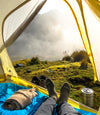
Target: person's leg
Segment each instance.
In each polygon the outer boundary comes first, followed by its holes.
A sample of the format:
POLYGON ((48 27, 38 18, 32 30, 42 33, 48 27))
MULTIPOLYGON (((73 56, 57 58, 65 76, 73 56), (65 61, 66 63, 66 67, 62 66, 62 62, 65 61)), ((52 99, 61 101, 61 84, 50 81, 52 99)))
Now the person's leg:
POLYGON ((62 87, 60 91, 60 98, 58 100, 57 111, 58 115, 82 115, 74 109, 71 105, 67 103, 68 97, 69 97, 70 87, 66 82, 62 87))
POLYGON ((66 102, 63 102, 61 105, 57 106, 57 111, 58 115, 82 115, 74 109, 71 105, 66 102))
POLYGON ((39 108, 34 115, 53 115, 54 108, 56 107, 57 95, 55 91, 54 85, 52 81, 49 79, 47 79, 46 82, 46 86, 49 93, 49 98, 44 102, 42 104, 39 108))
POLYGON ((51 97, 49 97, 46 101, 42 103, 42 104, 39 108, 34 115, 52 115, 55 107, 56 107, 56 101, 51 97))

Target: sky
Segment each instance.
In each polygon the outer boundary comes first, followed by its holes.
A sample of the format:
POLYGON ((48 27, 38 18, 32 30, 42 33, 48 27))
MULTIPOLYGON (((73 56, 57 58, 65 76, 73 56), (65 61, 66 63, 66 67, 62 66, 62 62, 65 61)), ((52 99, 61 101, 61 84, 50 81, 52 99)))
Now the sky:
POLYGON ((66 5, 64 1, 62 0, 47 0, 47 1, 41 10, 40 14, 41 13, 44 13, 49 11, 55 9, 62 13, 63 11, 64 13, 66 9, 68 9, 68 7, 66 7, 66 5))
MULTIPOLYGON (((16 56, 15 57, 19 56, 20 57, 25 56, 29 57, 29 55, 34 56, 38 56, 42 59, 46 60, 51 59, 49 60, 62 59, 63 56, 68 54, 69 55, 73 52, 77 50, 81 50, 84 49, 83 43, 78 30, 77 27, 76 23, 70 10, 63 0, 47 0, 46 4, 44 5, 42 9, 32 22, 25 30, 22 35, 18 38, 14 44, 8 48, 9 54, 13 56, 12 57, 16 56), (27 53, 26 51, 27 49, 27 53)), ((95 24, 96 20, 89 10, 90 9, 86 8, 87 18, 89 14, 90 15, 88 19, 87 19, 90 24, 88 25, 89 31, 91 33, 91 38, 95 38, 94 37, 97 39, 99 35, 100 26, 96 23, 95 24), (97 28, 96 33, 92 31, 95 31, 95 26, 97 26, 97 28)), ((96 42, 96 44, 94 47, 95 49, 95 46, 98 47, 100 42, 96 42)), ((11 20, 11 24, 16 22, 12 22, 11 20)), ((94 43, 93 39, 92 42, 94 43)), ((9 27, 11 27, 10 25, 9 27)))

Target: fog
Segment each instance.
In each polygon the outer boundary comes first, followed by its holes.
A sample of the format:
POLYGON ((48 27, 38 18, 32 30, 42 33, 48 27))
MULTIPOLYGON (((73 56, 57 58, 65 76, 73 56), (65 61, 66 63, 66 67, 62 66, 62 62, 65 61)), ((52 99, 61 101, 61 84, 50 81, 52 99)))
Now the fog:
POLYGON ((38 14, 35 18, 29 25, 16 41, 8 48, 9 55, 11 56, 11 59, 15 59, 16 60, 24 58, 31 58, 37 56, 42 60, 58 60, 62 59, 64 55, 69 54, 76 50, 80 50, 84 48, 81 40, 80 35, 77 29, 76 24, 73 18, 74 17, 69 17, 69 15, 65 15, 58 12, 58 11, 53 10, 43 14, 38 14))

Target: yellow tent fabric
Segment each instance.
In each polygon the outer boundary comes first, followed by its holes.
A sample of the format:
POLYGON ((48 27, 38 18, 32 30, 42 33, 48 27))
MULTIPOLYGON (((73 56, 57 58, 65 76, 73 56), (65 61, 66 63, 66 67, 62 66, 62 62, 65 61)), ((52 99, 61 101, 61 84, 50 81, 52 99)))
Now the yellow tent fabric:
POLYGON ((17 77, 18 76, 15 70, 9 57, 6 49, 4 49, 0 54, 1 61, 2 63, 2 67, 4 72, 7 77, 8 75, 17 77))
POLYGON ((2 64, 3 62, 2 66, 3 64, 3 67, 5 74, 9 74, 9 72, 14 74, 15 77, 17 74, 14 69, 12 65, 8 55, 7 54, 4 44, 3 35, 3 25, 5 20, 8 15, 23 4, 29 1, 27 0, 18 0, 14 1, 16 0, 11 0, 6 4, 5 5, 6 1, 7 0, 1 0, 0 3, 0 28, 1 26, 0 31, 0 50, 1 51, 1 47, 2 47, 5 49, 1 52, 0 51, 0 56, 1 62, 2 64), (6 64, 6 61, 8 61, 9 65, 6 64), (9 69, 7 68, 11 68, 11 70, 9 69))
MULTIPOLYGON (((94 82, 98 80, 100 81, 100 75, 99 70, 97 64, 98 64, 100 63, 96 63, 94 62, 98 61, 96 57, 94 61, 94 56, 96 56, 96 53, 93 53, 93 50, 95 49, 91 48, 91 46, 89 36, 87 27, 85 18, 83 8, 83 4, 82 0, 73 0, 75 1, 68 0, 64 0, 70 8, 77 24, 78 29, 80 33, 81 37, 83 41, 83 43, 85 47, 85 49, 86 49, 91 62, 93 67, 94 73, 94 82), (97 74, 98 72, 98 76, 97 74)), ((98 2, 92 2, 96 0, 91 1, 89 0, 88 0, 90 4, 96 3, 93 5, 94 9, 96 6, 96 5, 100 5, 98 4, 97 3, 98 2)), ((92 8, 95 13, 96 11, 97 16, 99 13, 98 13, 99 11, 100 13, 99 8, 96 8, 95 10, 92 8)))
POLYGON ((1 64, 1 59, 0 62, 0 83, 5 81, 6 78, 5 77, 1 64))
POLYGON ((100 107, 97 114, 98 115, 100 115, 100 107))
POLYGON ((11 14, 11 12, 12 12, 26 2, 30 1, 28 0, 8 0, 10 1, 6 4, 7 1, 5 0, 1 0, 0 3, 0 28, 1 26, 0 31, 0 49, 3 44, 3 25, 5 20, 7 16, 11 14))
POLYGON ((4 4, 8 1, 4 0, 1 0, 0 3, 0 28, 1 26, 0 31, 0 57, 1 61, 3 64, 3 68, 5 73, 8 74, 9 74, 10 71, 14 71, 13 72, 15 76, 17 75, 14 69, 13 68, 13 67, 10 60, 9 60, 9 56, 8 56, 4 45, 3 34, 3 27, 4 21, 8 15, 23 4, 29 1, 27 0, 15 0, 17 1, 13 0, 8 0, 10 1, 6 4, 4 4), (8 67, 7 68, 6 61, 6 60, 10 62, 9 63, 8 67), (1 48, 3 48, 4 49, 2 53, 1 52, 1 48), (10 66, 12 70, 7 69, 9 68, 10 66))
POLYGON ((85 0, 85 1, 87 4, 88 8, 90 11, 92 18, 91 19, 88 17, 88 13, 85 11, 84 15, 85 13, 85 19, 87 24, 88 32, 89 34, 90 32, 89 39, 91 44, 91 48, 94 60, 96 70, 97 76, 97 78, 100 82, 100 65, 99 67, 100 63, 100 58, 99 60, 100 54, 100 49, 99 51, 100 44, 99 39, 100 33, 99 35, 100 31, 99 32, 100 28, 100 1, 99 0, 95 0, 89 1, 91 0, 85 0), (91 25, 91 23, 94 25, 90 26, 89 24, 89 22, 91 25))
POLYGON ((47 1, 45 0, 16 0, 17 1, 10 0, 8 4, 4 4, 6 3, 6 0, 2 0, 0 6, 1 13, 0 14, 0 28, 1 26, 0 35, 0 57, 2 65, 2 67, 6 76, 10 75, 11 76, 16 76, 16 77, 18 76, 14 68, 13 67, 12 63, 8 55, 6 48, 7 47, 13 43, 15 41, 25 28, 36 15, 41 8, 44 4, 47 1), (21 11, 25 11, 24 13, 21 11), (18 16, 20 18, 17 18, 18 16), (10 27, 10 28, 7 27, 11 26, 10 27), (17 14, 17 17, 16 16, 17 14))
MULTIPOLYGON (((29 0, 28 2, 20 6, 23 6, 21 7, 17 7, 19 8, 14 11, 14 12, 12 11, 9 16, 8 14, 7 17, 5 17, 2 30, 3 30, 3 39, 5 43, 6 48, 7 47, 13 43, 18 37, 26 27, 32 20, 36 15, 39 11, 46 1, 47 0, 29 0)), ((2 45, 1 50, 4 48, 2 45)))
MULTIPOLYGON (((29 1, 31 0, 8 0, 10 1, 6 4, 5 5, 6 1, 7 0, 1 0, 0 7, 0 12, 1 10, 0 16, 1 20, 0 18, 0 28, 1 26, 0 31, 0 57, 3 70, 6 76, 11 76, 11 79, 14 83, 23 85, 29 87, 35 87, 41 92, 46 93, 46 91, 45 90, 38 87, 39 86, 34 86, 34 85, 26 81, 21 79, 18 76, 17 78, 17 74, 14 69, 10 60, 9 56, 8 56, 6 48, 4 44, 3 28, 4 26, 3 27, 4 22, 8 15, 9 15, 15 10, 23 5, 29 1), (6 8, 7 6, 7 10, 6 8)), ((73 14, 77 24, 78 28, 80 32, 80 34, 83 40, 83 42, 89 56, 94 69, 94 75, 95 75, 94 77, 95 81, 100 78, 98 77, 97 79, 97 76, 95 66, 94 60, 90 44, 88 35, 88 31, 87 30, 85 21, 83 12, 82 1, 80 0, 73 1, 69 0, 63 0, 67 3, 71 10, 73 14)), ((85 106, 70 99, 69 98, 69 103, 73 105, 74 107, 81 108, 83 110, 89 111, 95 113, 96 113, 98 112, 94 110, 85 106)))
POLYGON ((100 1, 98 0, 85 0, 85 2, 86 2, 93 13, 97 18, 100 22, 100 1))

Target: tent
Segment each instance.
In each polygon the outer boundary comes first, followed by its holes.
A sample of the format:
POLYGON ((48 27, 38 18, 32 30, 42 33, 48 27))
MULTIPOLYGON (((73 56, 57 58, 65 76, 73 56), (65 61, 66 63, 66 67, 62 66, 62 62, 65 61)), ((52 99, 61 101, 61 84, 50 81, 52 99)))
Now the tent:
MULTIPOLYGON (((1 0, 0 7, 1 12, 0 15, 0 38, 0 82, 5 82, 10 80, 15 84, 22 85, 26 87, 36 87, 38 91, 46 95, 48 95, 47 90, 46 90, 43 88, 38 86, 18 77, 18 76, 14 68, 7 52, 7 47, 9 47, 18 37, 30 22, 36 15, 42 7, 46 1, 47 0, 10 0, 9 3, 5 4, 8 1, 4 0, 1 0), (11 26, 9 31, 8 32, 6 26, 9 26, 9 23, 12 23, 12 28, 11 26), (16 17, 16 13, 18 18, 15 19, 15 22, 12 22, 13 18, 16 17), (24 10, 24 14, 23 12, 24 10)), ((89 36, 87 27, 87 25, 88 27, 86 18, 87 19, 84 13, 83 1, 81 0, 64 0, 65 2, 69 7, 74 17, 78 28, 84 45, 86 49, 91 62, 93 67, 94 73, 94 82, 98 80, 100 81, 99 60, 99 55, 100 55, 99 51, 100 50, 95 48, 95 44, 99 42, 96 39, 95 42, 96 42, 94 45, 93 39, 89 36)), ((88 5, 90 9, 97 18, 98 21, 100 21, 99 10, 100 2, 97 0, 85 0, 86 4, 88 5)), ((75 101, 71 99, 70 98, 68 102, 74 107, 85 111, 86 111, 97 114, 97 111, 82 104, 75 101)), ((98 115, 99 115, 99 111, 98 110, 98 115)))

